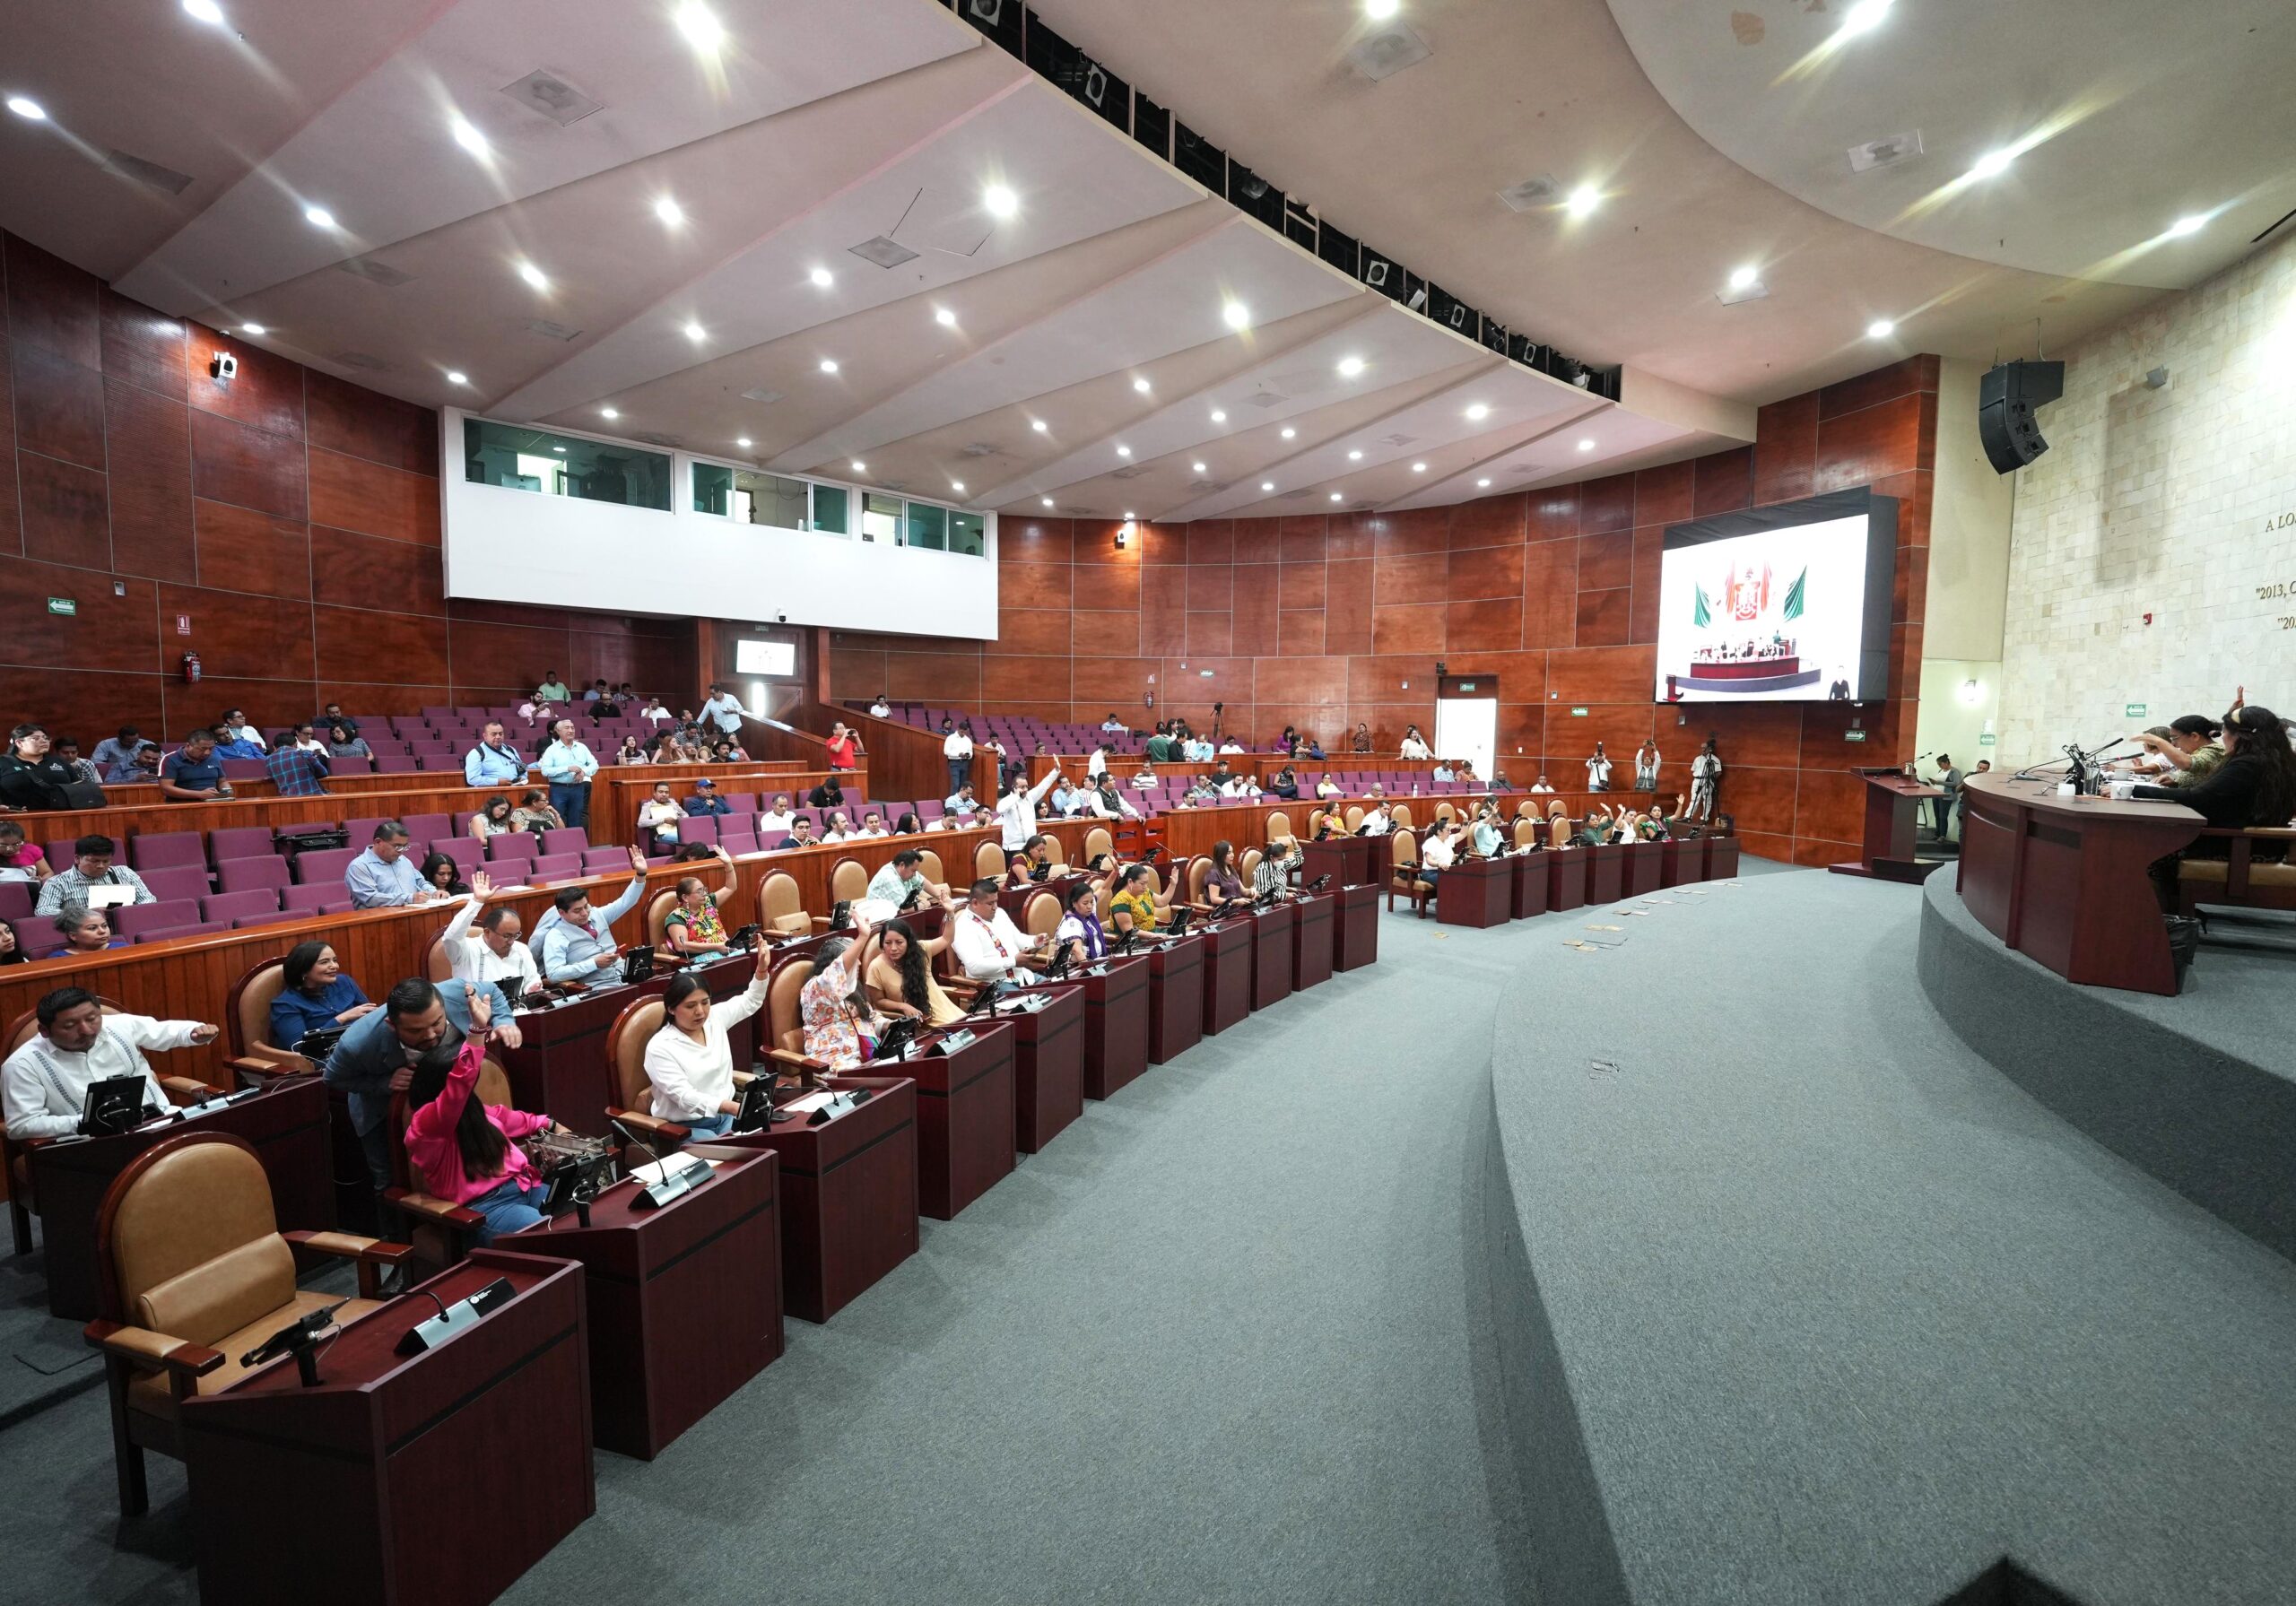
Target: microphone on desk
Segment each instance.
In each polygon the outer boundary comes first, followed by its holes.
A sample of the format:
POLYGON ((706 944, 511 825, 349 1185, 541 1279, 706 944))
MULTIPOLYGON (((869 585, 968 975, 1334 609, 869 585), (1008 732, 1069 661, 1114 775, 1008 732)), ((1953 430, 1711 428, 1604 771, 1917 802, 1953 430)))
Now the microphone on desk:
POLYGON ((640 1139, 618 1118, 609 1117, 608 1124, 623 1140, 625 1143, 641 1150, 647 1153, 651 1162, 658 1166, 662 1164, 661 1157, 650 1145, 640 1139))

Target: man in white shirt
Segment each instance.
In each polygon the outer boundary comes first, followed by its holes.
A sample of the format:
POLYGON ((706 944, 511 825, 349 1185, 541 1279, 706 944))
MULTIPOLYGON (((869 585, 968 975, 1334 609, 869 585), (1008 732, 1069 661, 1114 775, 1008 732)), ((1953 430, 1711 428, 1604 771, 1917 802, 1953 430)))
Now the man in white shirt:
POLYGON ((889 837, 891 833, 883 822, 881 812, 875 810, 865 811, 861 826, 853 835, 857 838, 865 838, 889 837))
POLYGON ((640 715, 651 724, 657 725, 672 722, 674 717, 657 698, 649 698, 640 715))
POLYGON ((68 1135, 78 1132, 88 1088, 97 1081, 137 1075, 145 1080, 145 1102, 163 1113, 170 1104, 142 1051, 172 1049, 213 1043, 219 1032, 214 1025, 186 1020, 160 1020, 135 1014, 104 1015, 96 996, 80 988, 65 987, 46 994, 36 1006, 39 1030, 0 1065, 0 1100, 9 1137, 17 1141, 68 1135))
POLYGON ((472 893, 457 899, 450 911, 441 944, 455 978, 480 985, 493 982, 514 1005, 543 985, 535 957, 524 938, 522 919, 515 907, 508 903, 491 905, 476 913, 477 935, 470 933, 474 907, 491 895, 493 882, 482 869, 471 874, 472 893))
POLYGON ((1612 763, 1608 760, 1602 742, 1598 741, 1593 755, 1584 763, 1587 772, 1588 791, 1608 791, 1612 763))
POLYGON ((557 811, 568 827, 587 826, 592 786, 599 766, 588 748, 578 739, 573 720, 561 718, 552 724, 553 741, 542 751, 537 766, 548 785, 551 806, 557 811))
POLYGON ((1025 786, 1023 776, 1015 775, 1011 786, 996 804, 996 813, 1000 823, 1002 846, 1008 854, 1022 849, 1037 832, 1037 805, 1061 774, 1057 763, 1054 770, 1031 788, 1025 786))
POLYGON ((1231 735, 1219 748, 1218 751, 1222 754, 1240 754, 1246 752, 1246 749, 1231 735))
POLYGON ((790 794, 781 794, 775 796, 770 809, 760 814, 757 822, 757 838, 762 843, 789 833, 796 817, 791 809, 790 794))
POLYGON ((888 699, 882 692, 871 705, 869 711, 873 717, 884 718, 890 717, 891 710, 888 699))
POLYGON ((967 790, 967 784, 971 769, 974 746, 968 725, 951 730, 944 741, 944 751, 952 794, 967 790))
POLYGON ((1219 791, 1223 798, 1240 800, 1257 799, 1261 794, 1261 789, 1254 777, 1248 775, 1237 775, 1230 777, 1221 785, 1219 791))
POLYGON ((972 884, 966 906, 952 917, 953 949, 965 977, 977 981, 1010 980, 1029 985, 1038 979, 1034 972, 1021 964, 1023 958, 1040 964, 1045 945, 1031 948, 998 904, 999 881, 986 878, 972 884))
POLYGON ((223 721, 230 728, 232 734, 239 741, 249 742, 259 750, 268 751, 268 745, 260 732, 247 720, 242 709, 234 708, 228 711, 223 721))
POLYGON ((1543 773, 1538 776, 1536 782, 1529 790, 1534 794, 1553 794, 1554 789, 1548 782, 1547 778, 1543 773))
POLYGON ((1392 819, 1383 803, 1375 804, 1361 820, 1358 834, 1365 836, 1384 836, 1392 829, 1392 819))
POLYGON ((641 840, 651 851, 666 854, 674 852, 678 845, 681 822, 687 817, 683 808, 674 798, 670 782, 657 782, 650 797, 639 807, 637 822, 641 840))
POLYGON ((744 707, 731 692, 714 683, 709 688, 711 695, 700 711, 700 720, 714 725, 722 734, 737 737, 741 733, 744 707))
POLYGON ((1088 781, 1096 781, 1100 777, 1108 773, 1108 747, 1105 742, 1095 748, 1088 760, 1087 777, 1088 781))

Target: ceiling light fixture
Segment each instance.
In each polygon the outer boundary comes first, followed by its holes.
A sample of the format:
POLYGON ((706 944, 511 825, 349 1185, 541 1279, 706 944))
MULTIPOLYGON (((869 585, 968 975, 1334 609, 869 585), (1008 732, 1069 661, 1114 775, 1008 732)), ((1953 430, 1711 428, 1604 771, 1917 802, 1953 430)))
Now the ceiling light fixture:
POLYGON ((1481 421, 1489 416, 1491 410, 1488 404, 1477 403, 1468 406, 1465 412, 1465 418, 1471 421, 1481 421))
POLYGON ((448 370, 444 377, 448 384, 457 386, 465 386, 469 383, 467 376, 459 370, 448 370))
POLYGON ((1275 488, 1273 482, 1262 482, 1259 488, 1264 492, 1272 492, 1275 488))
POLYGON ((1151 388, 1150 381, 1144 377, 1134 378, 1132 386, 1136 393, 1146 394, 1150 392, 1151 388))
POLYGON ((1240 302, 1231 300, 1223 304, 1222 314, 1224 322, 1231 328, 1240 331, 1248 328, 1250 324, 1250 315, 1248 308, 1240 302))
POLYGON ((212 25, 222 26, 224 21, 223 13, 214 0, 182 0, 182 10, 195 20, 212 25))
POLYGON ((665 226, 674 227, 682 225, 685 220, 685 215, 681 205, 673 196, 664 195, 657 198, 653 205, 653 210, 657 218, 665 226))
POLYGON ((267 333, 267 326, 256 323, 248 323, 241 326, 242 333, 252 335, 262 335, 267 333))
POLYGON ((1281 438, 1287 440, 1295 438, 1297 432, 1295 428, 1286 426, 1281 431, 1281 438))
POLYGON ((683 326, 683 332, 690 340, 699 343, 707 338, 707 330, 698 321, 688 321, 683 326))
POLYGON ((1343 493, 1335 490, 1329 494, 1329 500, 1336 502, 1343 500, 1343 493))
POLYGON ((1423 473, 1427 471, 1428 465, 1425 462, 1415 462, 1412 466, 1413 473, 1423 473))
POLYGON ((1363 455, 1360 449, 1353 449, 1349 452, 1348 456, 1351 461, 1361 461, 1363 455))
POLYGON ((1847 15, 1834 38, 1844 39, 1856 37, 1873 30, 1884 20, 1891 8, 1892 0, 1858 0, 1847 15))
POLYGON ((1578 443, 1578 449, 1582 452, 1593 451, 1597 444, 1593 438, 1582 438, 1578 443))
POLYGON ((1031 427, 1034 431, 1041 433, 1048 431, 1049 426, 1047 421, 1040 419, 1031 420, 1031 427))
POLYGON ((35 121, 46 120, 47 113, 38 102, 23 96, 10 96, 6 102, 8 109, 15 115, 27 120, 35 121))
POLYGON ((483 158, 489 154, 489 148, 486 141, 474 126, 459 114, 450 115, 449 125, 451 136, 457 143, 473 155, 483 158))
POLYGON ((1488 489, 1492 482, 1488 478, 1480 478, 1476 482, 1478 488, 1488 489))
POLYGON ((1896 326, 1893 321, 1886 319, 1876 319, 1868 325, 1866 333, 1868 338, 1879 340, 1888 338, 1894 333, 1896 326))
POLYGON ((305 207, 304 212, 305 220, 316 228, 331 229, 336 226, 336 221, 331 213, 325 208, 313 205, 305 207))
POLYGON ((517 265, 517 273, 534 290, 546 291, 551 287, 546 275, 535 265, 529 262, 523 261, 517 265))
POLYGON ((674 13, 674 21, 678 30, 698 51, 714 54, 723 44, 726 37, 723 26, 707 6, 695 0, 688 0, 674 13))
POLYGON ((1565 210, 1572 218, 1582 218, 1588 215, 1598 207, 1603 197, 1601 192, 1593 185, 1581 185, 1571 191, 1565 203, 1565 210))
POLYGON ((983 195, 983 204, 992 216, 1001 219, 1010 219, 1017 214, 1019 202, 1014 192, 1009 187, 1001 184, 992 184, 986 188, 983 195))
POLYGON ((1132 455, 1132 449, 1127 446, 1119 444, 1115 448, 1119 456, 1129 458, 1132 455))
POLYGON ((752 447, 752 444, 751 438, 743 437, 737 438, 735 443, 738 448, 746 450, 752 447))
POLYGON ((618 410, 612 406, 601 406, 600 412, 601 416, 610 421, 617 420, 620 416, 618 410))
POLYGON ((834 276, 825 266, 816 266, 810 271, 808 277, 811 283, 817 288, 828 289, 834 283, 834 276))
POLYGON ((966 488, 963 482, 960 481, 952 481, 951 483, 952 491, 959 493, 963 493, 966 488))
POLYGON ((1055 507, 1055 499, 1050 497, 1045 497, 1040 499, 1042 506, 1048 508, 1055 507))
POLYGON ((1337 365, 1337 371, 1343 378, 1353 378, 1362 374, 1366 366, 1364 360, 1359 356, 1351 355, 1342 359, 1337 365))
POLYGON ((839 371, 839 364, 834 359, 823 358, 819 364, 820 372, 833 375, 839 371))
POLYGON ((1367 17, 1374 21, 1383 21, 1395 16, 1400 8, 1400 0, 1364 0, 1364 11, 1367 17))
POLYGON ((1123 519, 1128 523, 1135 519, 1135 514, 1130 510, 1126 510, 1122 516, 1123 519))
POLYGON ((853 460, 850 464, 851 471, 856 473, 865 473, 865 464, 860 460, 853 460))
POLYGON ((1727 282, 1731 290, 1746 290, 1758 282, 1760 273, 1759 265, 1746 265, 1735 269, 1730 274, 1727 282))
POLYGON ((2179 218, 2165 231, 2170 238, 2183 238, 2196 233, 2205 227, 2208 220, 2205 214, 2188 214, 2179 218))
POLYGON ((1989 178, 2005 171, 2015 159, 2015 150, 2005 148, 1990 152, 1980 157, 1970 171, 1969 177, 1973 179, 1989 178))
POLYGON ((1228 416, 1224 410, 1214 409, 1210 415, 1211 421, 1216 424, 1226 422, 1228 416))
POLYGON ((954 327, 957 322, 957 316, 952 309, 945 308, 937 308, 934 314, 936 323, 945 327, 954 327))
POLYGON ((1192 471, 1200 474, 1208 472, 1206 464, 1200 461, 1192 463, 1192 471))

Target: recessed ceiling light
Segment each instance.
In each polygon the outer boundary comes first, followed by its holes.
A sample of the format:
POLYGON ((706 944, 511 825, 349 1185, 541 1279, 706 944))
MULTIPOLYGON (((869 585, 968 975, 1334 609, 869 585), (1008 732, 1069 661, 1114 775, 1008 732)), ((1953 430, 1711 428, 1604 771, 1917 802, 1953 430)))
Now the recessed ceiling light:
POLYGON ((1361 461, 1363 456, 1362 452, 1359 449, 1354 449, 1350 451, 1348 455, 1351 461, 1361 461))
POLYGON ((1250 315, 1248 308, 1240 302, 1231 300, 1223 304, 1222 312, 1223 320, 1231 327, 1240 331, 1248 327, 1250 323, 1250 315))
POLYGON ((1132 449, 1127 446, 1118 444, 1116 448, 1118 456, 1129 458, 1132 455, 1132 449))
POLYGON ((307 206, 304 212, 305 220, 317 228, 330 229, 335 227, 335 220, 332 213, 325 208, 317 206, 307 206))
POLYGON ((449 124, 451 135, 457 143, 473 155, 483 157, 489 153, 488 144, 476 127, 462 116, 457 114, 450 117, 449 124))
POLYGON ((1227 414, 1224 410, 1214 409, 1210 415, 1211 421, 1214 423, 1224 423, 1227 420, 1227 414))
POLYGON ((1287 440, 1295 438, 1297 432, 1295 428, 1286 426, 1281 431, 1281 438, 1287 440))
POLYGON ((1488 417, 1491 410, 1488 404, 1477 403, 1465 408, 1465 416, 1471 421, 1480 421, 1488 417))
POLYGON ((1052 508, 1056 505, 1054 498, 1048 497, 1040 498, 1042 506, 1048 508, 1052 508))
POLYGON ((1593 438, 1582 438, 1578 443, 1578 449, 1582 452, 1596 450, 1596 443, 1593 438))
POLYGON ((9 110, 19 117, 32 121, 45 120, 47 117, 45 110, 38 102, 23 96, 12 96, 5 102, 9 110))
POLYGON ((457 386, 465 386, 469 382, 466 375, 459 370, 450 370, 444 376, 449 384, 457 386))
POLYGON ((1208 472, 1206 464, 1202 461, 1193 462, 1191 466, 1193 472, 1201 474, 1208 472))
POLYGON ((548 291, 549 282, 545 274, 535 265, 530 262, 520 262, 517 268, 517 274, 533 288, 538 291, 548 291))
POLYGON ((952 491, 961 493, 966 490, 964 482, 953 480, 951 483, 952 491))
POLYGON ((1428 465, 1424 461, 1413 464, 1412 468, 1413 473, 1423 473, 1427 471, 1428 465))
POLYGON ((1334 491, 1329 494, 1329 500, 1336 502, 1343 500, 1343 493, 1337 491, 1334 491))
POLYGON ((865 472, 865 464, 860 460, 853 460, 850 464, 850 468, 853 473, 858 473, 865 472))
POLYGON ((601 416, 610 421, 617 420, 620 416, 617 409, 610 405, 601 407, 600 411, 601 416))
POLYGON ((1016 215, 1018 209, 1018 198, 1012 189, 1001 183, 987 186, 983 194, 983 205, 994 216, 1000 219, 1009 219, 1016 215))
POLYGON ((750 437, 737 438, 735 444, 740 449, 748 449, 753 445, 750 437))
POLYGON ((826 267, 817 266, 812 269, 808 276, 811 283, 817 288, 829 288, 834 283, 834 276, 826 267))
POLYGON ((1476 482, 1478 488, 1489 488, 1492 482, 1488 478, 1481 478, 1476 482))
POLYGON ((1892 0, 1861 0, 1849 10, 1835 37, 1842 39, 1851 38, 1872 30, 1884 20, 1891 7, 1892 0))
POLYGON ((1274 482, 1262 482, 1259 488, 1264 492, 1272 492, 1275 488, 1274 482))
POLYGON ((658 220, 665 226, 674 227, 681 225, 686 219, 681 205, 673 196, 662 195, 654 202, 653 210, 658 220))
POLYGON ((1123 513, 1122 517, 1125 521, 1129 522, 1133 521, 1135 517, 1135 512, 1127 510, 1123 513))
POLYGON ((2170 237, 2186 237, 2199 231, 2207 222, 2207 217, 2203 214, 2189 214, 2178 219, 2166 231, 2170 237))
POLYGON ((835 360, 824 358, 819 362, 819 369, 822 373, 833 375, 839 371, 839 365, 835 360))
POLYGON ((552 449, 554 452, 561 455, 565 453, 567 448, 562 445, 554 445, 552 449))
POLYGON ((1570 193, 1565 204, 1566 211, 1571 217, 1583 217, 1589 214, 1599 206, 1602 197, 1601 192, 1593 185, 1580 185, 1570 193))
POLYGON ((1374 21, 1381 21, 1395 16, 1400 8, 1400 0, 1364 0, 1364 10, 1366 16, 1374 21))
POLYGON ((1133 387, 1136 393, 1146 394, 1151 390, 1150 381, 1144 377, 1133 379, 1133 387))
POLYGON ((1031 420, 1031 429, 1037 432, 1048 432, 1049 426, 1047 421, 1040 419, 1031 420))
POLYGON ((1754 265, 1745 265, 1735 269, 1729 274, 1728 284, 1732 290, 1744 290, 1751 287, 1759 281, 1760 268, 1754 265))
POLYGON ((200 22, 213 25, 222 25, 224 20, 223 13, 214 0, 183 0, 182 7, 186 13, 200 22))
POLYGON ((690 340, 698 343, 707 339, 707 330, 696 321, 689 321, 683 326, 683 332, 690 340))
POLYGON ((674 13, 674 20, 678 30, 696 49, 707 53, 715 53, 725 40, 725 29, 709 8, 698 0, 688 0, 674 13))
POLYGON ((1994 177, 2006 170, 2013 164, 2016 152, 2009 149, 1999 149, 1988 152, 1979 158, 1970 169, 1970 177, 1973 178, 1985 178, 1994 177))
POLYGON ((262 335, 267 333, 267 326, 258 323, 248 323, 241 326, 242 333, 252 335, 262 335))
POLYGON ((1342 377, 1352 378, 1360 375, 1365 370, 1366 363, 1360 356, 1351 355, 1342 359, 1337 365, 1337 371, 1342 377))
POLYGON ((1896 326, 1893 321, 1883 319, 1877 319, 1869 324, 1866 332, 1868 337, 1874 339, 1885 339, 1893 334, 1896 326))
POLYGON ((937 308, 934 314, 936 323, 946 327, 953 327, 957 322, 957 317, 953 310, 946 308, 937 308))

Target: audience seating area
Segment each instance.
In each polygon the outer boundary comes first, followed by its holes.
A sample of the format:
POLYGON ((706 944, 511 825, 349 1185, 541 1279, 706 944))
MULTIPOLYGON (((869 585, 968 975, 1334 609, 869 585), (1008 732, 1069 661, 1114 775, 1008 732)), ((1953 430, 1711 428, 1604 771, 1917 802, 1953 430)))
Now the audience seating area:
MULTIPOLYGON (((1129 731, 1121 734, 1102 732, 1097 725, 1079 723, 1050 723, 1029 717, 981 715, 963 709, 911 703, 890 704, 891 721, 938 734, 944 718, 961 723, 969 721, 976 743, 994 740, 1002 744, 1011 758, 1033 754, 1039 743, 1055 754, 1088 753, 1105 742, 1112 752, 1138 754, 1144 746, 1145 735, 1129 731)), ((868 703, 848 704, 850 708, 865 713, 868 703)))
MULTIPOLYGON (((333 775, 458 772, 489 721, 501 721, 509 742, 533 759, 546 729, 520 715, 516 705, 491 707, 427 707, 414 716, 349 715, 373 754, 372 761, 354 755, 335 757, 330 763, 333 775)), ((671 725, 654 723, 637 714, 635 704, 604 720, 594 720, 579 701, 563 707, 563 715, 575 720, 579 738, 603 761, 618 750, 624 736, 635 735, 641 742, 671 725)), ((225 778, 235 781, 262 779, 267 772, 262 760, 224 760, 225 778)), ((266 741, 277 733, 272 725, 263 725, 266 741)), ((163 744, 170 751, 178 744, 171 739, 163 744)))

